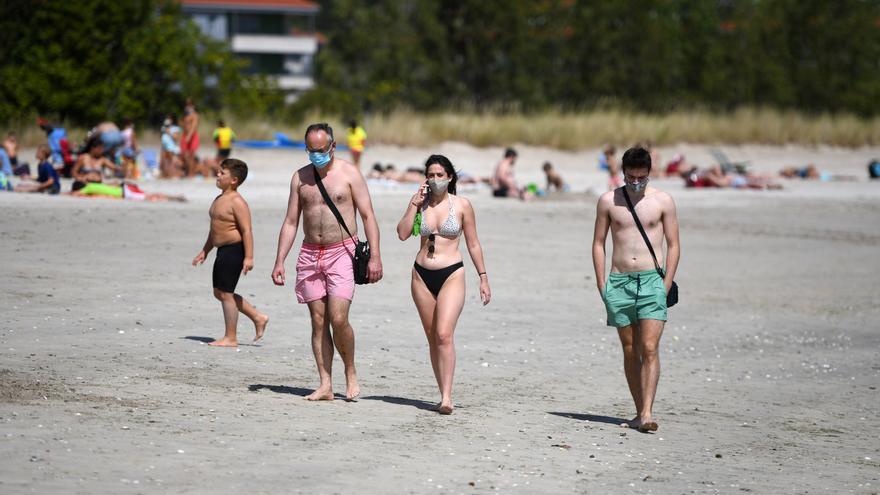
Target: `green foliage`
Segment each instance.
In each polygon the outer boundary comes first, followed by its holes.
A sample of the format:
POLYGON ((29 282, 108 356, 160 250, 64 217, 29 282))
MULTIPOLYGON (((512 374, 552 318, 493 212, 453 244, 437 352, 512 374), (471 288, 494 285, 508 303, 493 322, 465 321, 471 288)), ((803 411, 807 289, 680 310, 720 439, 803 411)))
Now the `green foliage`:
POLYGON ((456 106, 490 109, 538 110, 555 107, 576 109, 608 106, 656 113, 692 107, 726 111, 746 106, 805 110, 811 112, 850 112, 868 116, 880 114, 880 3, 875 0, 771 0, 749 1, 707 0, 391 0, 325 0, 323 4, 320 30, 329 38, 318 59, 319 98, 304 98, 297 109, 301 113, 309 105, 355 114, 365 111, 389 111, 402 106, 423 110, 440 110, 456 106))
POLYGON ((163 114, 180 108, 186 96, 199 103, 239 111, 267 113, 280 100, 265 97, 274 93, 265 80, 241 77, 239 64, 224 45, 207 38, 191 23, 184 21, 178 2, 167 0, 131 0, 123 2, 108 0, 33 0, 18 2, 5 2, 0 11, 0 46, 5 57, 0 68, 0 121, 25 118, 36 112, 76 124, 89 125, 108 119, 156 120, 163 114))

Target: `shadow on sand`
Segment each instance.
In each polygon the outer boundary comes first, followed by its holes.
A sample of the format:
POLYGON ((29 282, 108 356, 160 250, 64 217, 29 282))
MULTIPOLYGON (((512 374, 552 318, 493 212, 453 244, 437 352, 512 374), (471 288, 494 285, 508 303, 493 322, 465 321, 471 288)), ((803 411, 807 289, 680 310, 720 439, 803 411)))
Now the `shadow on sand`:
POLYGON ((374 400, 381 401, 393 404, 411 406, 423 410, 435 411, 437 407, 437 404, 421 400, 390 396, 368 396, 366 397, 362 397, 361 400, 374 400))
MULTIPOLYGON (((184 337, 180 337, 181 339, 195 341, 203 343, 208 344, 218 339, 212 337, 198 336, 186 336, 184 337)), ((261 345, 260 343, 256 344, 252 343, 248 343, 238 342, 239 347, 244 346, 260 347, 261 345)))
POLYGON ((295 395, 304 397, 312 393, 315 390, 298 387, 293 387, 281 385, 252 384, 248 386, 248 390, 252 392, 257 392, 261 390, 266 389, 274 393, 295 395))
POLYGON ((578 413, 556 412, 547 412, 550 414, 566 418, 578 420, 610 424, 618 426, 628 421, 627 419, 615 417, 600 415, 578 413))

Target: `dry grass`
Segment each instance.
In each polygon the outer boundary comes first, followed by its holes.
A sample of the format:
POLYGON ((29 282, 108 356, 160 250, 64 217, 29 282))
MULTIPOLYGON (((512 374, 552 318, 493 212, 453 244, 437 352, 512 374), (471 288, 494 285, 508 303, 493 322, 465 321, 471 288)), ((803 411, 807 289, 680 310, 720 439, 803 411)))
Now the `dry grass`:
POLYGON ((460 141, 482 146, 501 146, 518 143, 572 150, 598 146, 604 143, 632 143, 648 139, 657 144, 694 143, 717 144, 743 144, 747 143, 816 145, 823 144, 850 147, 880 144, 880 118, 866 120, 850 115, 833 115, 810 116, 801 113, 761 109, 743 109, 729 114, 721 114, 697 111, 677 112, 662 115, 636 114, 615 110, 575 113, 552 111, 528 115, 519 114, 443 112, 424 114, 403 110, 373 117, 367 120, 371 141, 384 143, 426 145, 444 141, 460 141))
MULTIPOLYGON (((451 111, 435 112, 416 112, 405 109, 369 116, 363 121, 371 142, 401 145, 427 146, 446 141, 466 142, 478 146, 504 146, 514 144, 525 144, 572 150, 599 146, 605 143, 628 144, 648 139, 657 144, 693 143, 706 144, 773 144, 828 145, 851 147, 880 144, 880 117, 865 120, 850 114, 813 116, 798 112, 751 108, 745 108, 726 114, 703 111, 681 111, 664 114, 640 114, 615 110, 601 110, 586 112, 567 112, 555 110, 529 114, 506 112, 451 111)), ((308 122, 328 121, 341 137, 346 124, 342 118, 311 112, 300 123, 282 123, 259 119, 226 118, 240 139, 272 139, 275 132, 282 132, 299 141, 308 122)), ((25 125, 6 127, 18 131, 20 141, 27 146, 44 141, 44 134, 29 122, 25 125)), ((209 137, 215 125, 216 115, 208 114, 202 120, 200 128, 203 139, 209 137)), ((158 143, 158 129, 144 129, 138 129, 139 140, 146 143, 158 143)), ((67 127, 76 142, 85 135, 85 129, 67 127)))

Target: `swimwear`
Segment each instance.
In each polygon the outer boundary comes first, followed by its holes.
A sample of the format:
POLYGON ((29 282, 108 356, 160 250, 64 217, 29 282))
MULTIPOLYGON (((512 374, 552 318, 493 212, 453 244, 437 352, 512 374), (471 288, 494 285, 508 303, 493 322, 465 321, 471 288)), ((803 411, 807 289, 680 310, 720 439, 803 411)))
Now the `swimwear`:
POLYGON ((503 186, 493 190, 493 197, 508 197, 508 188, 503 186))
POLYGON ((199 146, 199 136, 198 132, 194 132, 187 141, 184 135, 181 138, 180 148, 182 152, 186 152, 190 151, 194 153, 198 150, 199 146))
MULTIPOLYGON (((415 269, 428 289, 436 298, 445 282, 451 274, 464 266, 462 261, 440 269, 428 269, 421 266, 417 263, 413 264, 415 269)), ((449 195, 449 211, 446 219, 435 232, 424 221, 421 223, 420 232, 423 237, 434 234, 449 238, 456 238, 460 236, 462 231, 462 227, 455 212, 454 201, 454 196, 449 195)), ((427 208, 427 202, 423 209, 427 208)))
POLYGON ((243 268, 244 256, 244 246, 242 241, 235 243, 218 247, 214 264, 212 277, 213 287, 223 292, 234 293, 243 268))
MULTIPOLYGON (((455 213, 454 204, 454 196, 449 195, 449 209, 447 218, 439 227, 436 232, 438 234, 444 237, 455 238, 460 236, 462 228, 455 213)), ((428 236, 435 232, 423 221, 421 224, 421 236, 428 236)), ((427 208, 427 201, 424 206, 423 211, 427 208)))
POLYGON ((414 262, 414 268, 426 286, 436 299, 447 279, 455 272, 464 266, 463 261, 459 262, 444 268, 434 270, 425 268, 414 262))
POLYGON ((117 198, 123 198, 123 188, 120 186, 111 185, 97 182, 90 182, 76 192, 82 195, 86 195, 103 196, 117 198))
POLYGON ((355 287, 353 263, 354 252, 358 242, 357 238, 349 238, 336 243, 327 245, 312 244, 303 242, 296 266, 296 274, 295 294, 299 303, 304 304, 330 296, 352 301, 355 287))
POLYGON ((218 158, 220 159, 224 159, 229 158, 229 157, 231 153, 231 149, 218 149, 218 158))
POLYGON ((663 279, 655 269, 645 271, 625 273, 610 273, 603 294, 603 300, 605 304, 607 313, 607 325, 620 328, 634 324, 639 320, 650 319, 667 321, 666 290, 663 279))

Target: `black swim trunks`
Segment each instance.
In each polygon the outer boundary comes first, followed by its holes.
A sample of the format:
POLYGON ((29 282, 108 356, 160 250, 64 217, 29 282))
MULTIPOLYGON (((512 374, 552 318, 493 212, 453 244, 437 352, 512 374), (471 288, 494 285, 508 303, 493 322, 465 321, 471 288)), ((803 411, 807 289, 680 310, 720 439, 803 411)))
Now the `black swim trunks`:
POLYGON ((213 267, 213 287, 224 292, 234 293, 243 268, 244 256, 244 251, 243 242, 236 243, 218 247, 215 260, 213 267))
POLYGON ((493 190, 493 197, 508 197, 508 193, 509 189, 503 186, 493 190))

